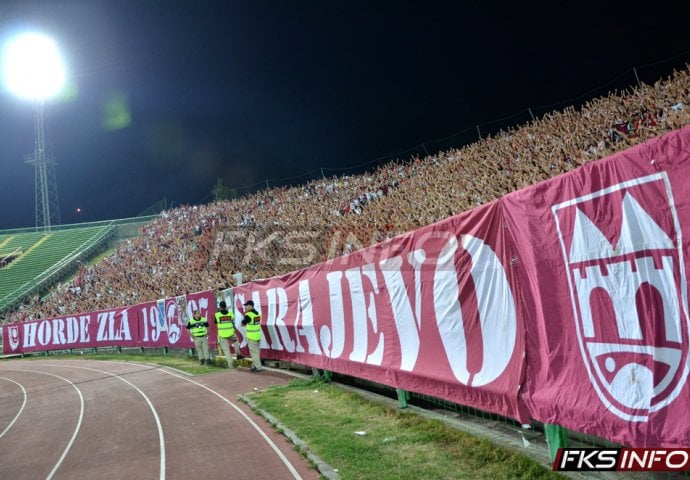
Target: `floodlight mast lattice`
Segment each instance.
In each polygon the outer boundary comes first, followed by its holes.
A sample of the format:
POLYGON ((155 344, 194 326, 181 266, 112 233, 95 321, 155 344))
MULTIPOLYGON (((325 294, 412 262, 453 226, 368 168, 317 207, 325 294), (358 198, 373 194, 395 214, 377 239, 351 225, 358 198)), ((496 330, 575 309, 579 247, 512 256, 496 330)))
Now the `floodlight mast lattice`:
POLYGON ((40 33, 28 32, 17 36, 7 45, 3 54, 3 65, 6 84, 13 93, 19 97, 32 100, 35 106, 34 133, 34 153, 25 156, 25 162, 35 166, 35 183, 36 229, 50 230, 52 225, 61 224, 55 165, 46 133, 45 122, 45 101, 60 92, 65 82, 65 68, 59 52, 53 40, 40 33))
POLYGON ((50 230, 53 225, 61 224, 59 205, 59 201, 55 168, 56 163, 46 142, 44 108, 44 101, 38 100, 35 105, 35 114, 34 129, 35 133, 34 144, 34 152, 25 156, 25 162, 34 166, 35 172, 35 213, 36 229, 50 230))

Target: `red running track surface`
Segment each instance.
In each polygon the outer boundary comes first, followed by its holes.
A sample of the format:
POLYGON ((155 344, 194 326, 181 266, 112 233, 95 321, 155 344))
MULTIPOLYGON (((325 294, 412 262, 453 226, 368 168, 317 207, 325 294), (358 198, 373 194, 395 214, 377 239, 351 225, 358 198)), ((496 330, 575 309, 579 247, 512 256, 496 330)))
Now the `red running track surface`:
POLYGON ((319 475, 282 435, 275 432, 265 421, 236 399, 236 395, 275 385, 286 384, 291 377, 267 370, 257 374, 238 369, 192 377, 154 365, 106 361, 45 359, 41 360, 13 360, 0 362, 0 479, 152 479, 209 480, 318 479, 319 475))

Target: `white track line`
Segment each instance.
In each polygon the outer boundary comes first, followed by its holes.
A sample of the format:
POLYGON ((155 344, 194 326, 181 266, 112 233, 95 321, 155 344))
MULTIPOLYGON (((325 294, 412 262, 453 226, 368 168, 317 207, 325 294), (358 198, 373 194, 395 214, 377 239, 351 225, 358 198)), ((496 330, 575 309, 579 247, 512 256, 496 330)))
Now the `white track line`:
POLYGON ((77 425, 67 446, 49 474, 46 478, 46 480, 52 479, 66 457, 74 442, 79 432, 83 420, 84 412, 84 399, 82 394, 78 387, 74 383, 67 379, 58 375, 39 371, 24 369, 4 369, 3 367, 2 371, 9 371, 26 372, 44 375, 52 376, 64 381, 72 386, 78 393, 80 400, 80 412, 77 425))
POLYGON ((265 433, 245 412, 232 402, 222 395, 209 387, 195 381, 172 372, 165 369, 157 369, 163 372, 170 375, 187 381, 203 388, 215 395, 231 406, 245 418, 264 439, 275 452, 291 473, 294 479, 298 480, 302 480, 302 478, 295 468, 276 445, 265 433))
MULTIPOLYGON (((116 374, 102 370, 93 368, 69 365, 55 364, 45 364, 44 366, 67 368, 73 368, 89 370, 99 372, 117 378, 130 386, 138 392, 146 401, 155 419, 158 431, 159 438, 160 458, 160 480, 165 480, 166 468, 165 444, 163 431, 159 416, 155 408, 150 400, 143 391, 126 379, 116 374)), ((137 372, 130 372, 127 374, 134 373, 139 373, 137 372)))
POLYGON ((27 393, 23 385, 16 381, 5 377, 0 377, 0 379, 9 381, 18 385, 21 389, 23 393, 23 402, 18 412, 14 418, 4 430, 0 434, 1 439, 10 429, 17 420, 21 414, 26 404, 27 400, 27 393))

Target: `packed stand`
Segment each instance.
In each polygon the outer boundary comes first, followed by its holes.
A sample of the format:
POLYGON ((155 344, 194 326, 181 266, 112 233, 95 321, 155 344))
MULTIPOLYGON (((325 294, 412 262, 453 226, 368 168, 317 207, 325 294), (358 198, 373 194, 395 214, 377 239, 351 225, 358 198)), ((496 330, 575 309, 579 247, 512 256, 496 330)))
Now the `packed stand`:
POLYGON ((234 284, 232 273, 241 271, 246 281, 283 274, 339 256, 487 203, 505 194, 568 171, 593 160, 606 157, 645 140, 690 124, 690 72, 687 68, 668 79, 590 101, 582 108, 549 113, 533 122, 459 148, 403 163, 391 162, 364 174, 322 179, 297 187, 268 189, 238 200, 175 208, 161 214, 159 218, 144 227, 140 236, 120 244, 116 252, 94 266, 84 267, 70 284, 58 285, 44 300, 35 297, 4 319, 13 322, 115 307, 196 291, 225 288, 234 284))

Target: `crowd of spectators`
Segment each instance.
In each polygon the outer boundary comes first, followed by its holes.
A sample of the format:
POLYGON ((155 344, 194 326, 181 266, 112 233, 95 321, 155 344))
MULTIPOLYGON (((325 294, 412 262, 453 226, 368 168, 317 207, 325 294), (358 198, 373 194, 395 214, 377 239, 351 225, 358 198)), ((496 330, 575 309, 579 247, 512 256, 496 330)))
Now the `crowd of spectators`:
POLYGON ((236 200, 176 208, 165 212, 143 228, 140 236, 121 243, 115 252, 94 266, 84 267, 71 282, 56 287, 44 298, 33 297, 17 310, 8 314, 4 321, 13 322, 120 306, 196 291, 225 288, 234 284, 232 273, 241 272, 245 280, 267 278, 321 262, 448 217, 490 201, 508 193, 565 172, 690 123, 690 69, 686 68, 663 80, 591 100, 580 109, 570 107, 465 146, 403 163, 392 161, 365 174, 318 179, 301 186, 268 189, 236 200))

